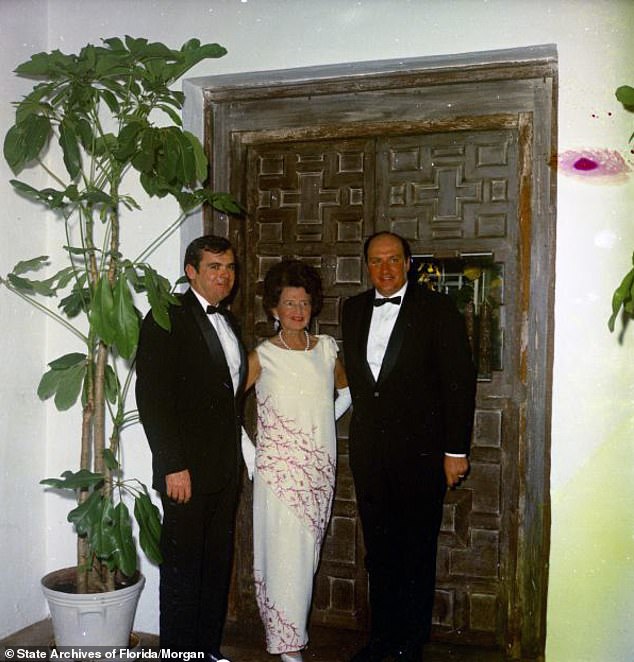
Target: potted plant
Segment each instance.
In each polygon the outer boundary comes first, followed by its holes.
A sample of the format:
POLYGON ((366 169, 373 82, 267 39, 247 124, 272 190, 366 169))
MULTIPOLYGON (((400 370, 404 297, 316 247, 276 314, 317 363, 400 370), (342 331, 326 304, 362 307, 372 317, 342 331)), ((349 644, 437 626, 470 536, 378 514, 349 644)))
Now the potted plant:
MULTIPOLYGON (((72 583, 71 591, 91 604, 74 613, 93 613, 106 594, 118 596, 143 583, 137 572, 137 553, 127 501, 133 500, 141 547, 151 561, 159 563, 160 514, 143 483, 126 477, 121 463, 121 431, 138 419, 136 412, 125 410, 142 316, 134 302, 146 296, 157 323, 169 331, 168 304, 177 302, 169 282, 148 263, 148 256, 197 208, 205 202, 226 213, 240 211, 229 195, 213 193, 201 185, 207 177, 207 160, 198 138, 182 129, 179 113, 185 96, 170 87, 197 63, 226 54, 222 46, 190 40, 177 50, 141 38, 107 38, 100 47, 88 43, 78 54, 38 53, 16 68, 16 74, 36 80, 31 92, 16 105, 15 121, 4 140, 4 155, 15 175, 26 169, 43 169, 50 184, 40 190, 21 180, 11 180, 14 189, 41 209, 42 218, 60 232, 62 263, 43 279, 34 274, 50 266, 48 256, 20 261, 0 283, 67 329, 73 349, 50 363, 37 389, 41 399, 53 398, 57 410, 66 410, 79 402, 81 412, 77 467, 64 471, 61 477, 41 481, 46 486, 75 493, 78 501, 67 516, 78 534, 78 559, 71 577, 63 571, 63 580, 72 583), (176 198, 182 213, 135 259, 122 255, 123 228, 142 207, 124 188, 136 178, 148 196, 176 198), (74 351, 80 342, 84 351, 74 351)), ((81 622, 79 634, 59 633, 56 611, 51 607, 57 645, 127 645, 137 599, 133 597, 132 616, 126 617, 122 635, 110 631, 110 619, 95 621, 101 636, 96 640, 82 633, 88 624, 81 622)), ((56 572, 42 580, 48 594, 55 585, 56 572)), ((121 611, 122 597, 115 597, 115 612, 121 611)), ((62 592, 63 603, 74 597, 62 592)))
MULTIPOLYGON (((618 288, 614 291, 612 299, 612 313, 608 322, 609 331, 614 332, 616 319, 622 308, 623 322, 623 333, 629 320, 634 314, 634 267, 623 278, 618 288)), ((634 112, 634 87, 624 85, 617 88, 615 93, 616 97, 627 111, 634 112)), ((629 138, 630 143, 634 140, 634 132, 629 138)), ((632 260, 634 265, 634 253, 632 260)))

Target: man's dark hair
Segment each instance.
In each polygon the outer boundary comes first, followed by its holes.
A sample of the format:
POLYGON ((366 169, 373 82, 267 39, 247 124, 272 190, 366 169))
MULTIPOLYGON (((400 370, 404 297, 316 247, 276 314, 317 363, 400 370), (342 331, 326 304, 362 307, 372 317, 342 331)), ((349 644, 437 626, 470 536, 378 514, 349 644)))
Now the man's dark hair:
POLYGON ((405 259, 411 258, 412 255, 410 246, 407 240, 398 234, 388 231, 378 231, 368 237, 365 241, 363 249, 365 262, 367 263, 369 246, 372 240, 378 237, 385 236, 389 236, 399 240, 401 242, 405 259))
POLYGON ((268 317, 272 317, 272 309, 278 306, 282 290, 286 287, 292 287, 303 288, 311 299, 311 310, 312 316, 318 315, 322 307, 323 301, 323 295, 321 279, 316 269, 300 260, 284 260, 272 266, 265 275, 262 305, 268 317))
POLYGON ((221 254, 230 250, 235 252, 229 240, 223 237, 214 235, 204 235, 192 241, 188 246, 185 253, 184 262, 184 270, 187 265, 193 266, 197 272, 201 261, 203 252, 206 251, 216 254, 221 254))

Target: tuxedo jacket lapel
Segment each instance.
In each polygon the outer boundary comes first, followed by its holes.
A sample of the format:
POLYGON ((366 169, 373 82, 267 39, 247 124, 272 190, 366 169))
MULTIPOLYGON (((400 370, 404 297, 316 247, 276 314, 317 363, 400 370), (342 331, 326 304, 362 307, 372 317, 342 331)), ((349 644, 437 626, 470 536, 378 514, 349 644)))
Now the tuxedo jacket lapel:
POLYGON ((362 319, 360 324, 359 345, 358 350, 360 358, 360 362, 364 369, 365 377, 369 382, 374 384, 376 381, 367 360, 367 345, 373 309, 374 297, 374 290, 369 290, 362 313, 362 319))
POLYGON ((223 372, 223 382, 233 389, 230 372, 223 349, 217 334, 213 326, 193 293, 189 290, 183 297, 183 304, 189 306, 193 319, 201 332, 208 348, 212 363, 220 368, 223 372))
POLYGON ((240 362, 239 385, 236 394, 237 397, 242 393, 244 385, 246 381, 248 369, 248 357, 244 346, 241 340, 240 330, 236 319, 230 311, 226 318, 230 326, 238 341, 238 345, 240 353, 240 362))

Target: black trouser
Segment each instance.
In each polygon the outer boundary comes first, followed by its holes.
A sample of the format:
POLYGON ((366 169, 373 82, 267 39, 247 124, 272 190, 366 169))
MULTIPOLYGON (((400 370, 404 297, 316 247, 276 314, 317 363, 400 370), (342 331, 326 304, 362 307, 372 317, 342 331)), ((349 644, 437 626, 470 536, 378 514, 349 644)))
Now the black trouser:
POLYGON ((371 480, 363 480, 356 491, 366 550, 366 565, 369 575, 371 618, 371 638, 397 647, 407 644, 421 645, 429 639, 434 599, 436 569, 437 541, 442 518, 443 501, 446 488, 444 475, 437 461, 432 462, 413 480, 391 471, 377 458, 378 462, 371 480))
POLYGON ((233 552, 234 526, 238 492, 237 479, 218 493, 200 495, 195 493, 187 504, 178 504, 163 495, 163 527, 161 537, 161 550, 164 560, 160 567, 160 648, 208 653, 219 650, 226 613, 233 552))

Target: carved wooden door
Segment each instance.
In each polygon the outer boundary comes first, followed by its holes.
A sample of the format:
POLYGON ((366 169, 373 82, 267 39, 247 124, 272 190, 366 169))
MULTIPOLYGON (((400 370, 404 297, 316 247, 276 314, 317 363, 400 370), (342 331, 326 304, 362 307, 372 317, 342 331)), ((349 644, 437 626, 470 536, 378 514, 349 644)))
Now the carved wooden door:
MULTIPOLYGON (((440 264, 449 259, 478 266, 484 255, 503 277, 498 284, 512 293, 516 286, 518 175, 517 129, 447 131, 409 136, 391 136, 367 139, 255 144, 249 147, 246 163, 249 230, 245 253, 249 278, 242 283, 247 300, 255 303, 246 312, 246 328, 254 340, 267 325, 260 301, 262 279, 270 266, 285 257, 298 257, 318 268, 325 286, 325 304, 314 329, 341 339, 339 323, 342 301, 366 287, 362 250, 364 238, 377 229, 389 229, 409 238, 414 254, 440 264)), ((439 551, 437 596, 434 619, 435 633, 439 637, 492 645, 505 617, 507 565, 515 563, 507 525, 512 517, 512 476, 517 459, 517 436, 511 431, 517 408, 512 396, 517 389, 517 337, 505 322, 516 316, 515 296, 498 296, 494 336, 500 340, 493 368, 480 378, 471 472, 463 486, 447 494, 439 551)), ((339 425, 337 486, 333 514, 316 583, 312 622, 358 628, 367 623, 367 581, 363 567, 363 548, 348 460, 347 416, 339 425)))
MULTIPOLYGON (((197 80, 185 84, 188 99, 203 98, 205 137, 212 159, 210 178, 213 189, 232 191, 248 208, 244 220, 218 215, 208 218, 207 229, 232 239, 244 268, 235 307, 250 345, 260 337, 263 319, 259 288, 268 266, 286 256, 298 256, 319 268, 326 288, 326 304, 315 329, 340 338, 339 323, 342 300, 368 287, 361 253, 364 239, 377 229, 390 229, 408 238, 423 277, 455 294, 471 287, 474 296, 463 307, 480 372, 470 473, 463 485, 447 494, 440 540, 433 636, 453 642, 498 646, 514 659, 538 659, 544 652, 549 526, 548 468, 552 354, 555 195, 550 166, 556 147, 556 52, 549 46, 510 51, 339 65, 272 72, 256 72, 197 80)), ((367 584, 362 561, 363 549, 347 458, 347 418, 339 423, 339 462, 334 510, 315 587, 313 622, 363 629, 368 624, 367 584)), ((250 486, 246 483, 239 517, 235 580, 229 617, 241 623, 258 621, 252 586, 250 486)), ((193 121, 202 116, 192 107, 193 121)))

